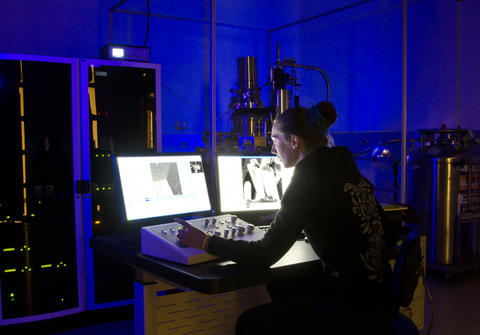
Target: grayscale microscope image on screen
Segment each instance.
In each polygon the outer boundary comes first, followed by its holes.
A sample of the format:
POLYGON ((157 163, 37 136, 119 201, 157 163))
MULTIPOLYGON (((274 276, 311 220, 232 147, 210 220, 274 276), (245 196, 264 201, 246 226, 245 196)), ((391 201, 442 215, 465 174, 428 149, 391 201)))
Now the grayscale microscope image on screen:
POLYGON ((254 202, 273 202, 278 201, 281 199, 280 195, 282 194, 281 175, 281 166, 275 162, 274 158, 242 158, 242 174, 244 199, 247 207, 254 202))
POLYGON ((156 197, 169 196, 175 196, 182 195, 182 187, 180 181, 177 164, 169 162, 167 163, 150 163, 150 167, 152 179, 152 181, 154 188, 154 194, 156 197))
POLYGON ((281 199, 290 181, 294 169, 285 169, 279 160, 273 156, 230 156, 226 155, 217 157, 220 207, 221 212, 252 211, 260 211, 279 210, 281 199))

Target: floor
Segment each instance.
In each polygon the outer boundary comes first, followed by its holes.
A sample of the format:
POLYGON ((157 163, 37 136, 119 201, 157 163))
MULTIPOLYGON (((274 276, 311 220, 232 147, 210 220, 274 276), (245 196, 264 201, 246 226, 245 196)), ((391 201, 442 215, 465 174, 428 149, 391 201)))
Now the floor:
POLYGON ((443 275, 436 273, 429 273, 427 276, 427 286, 431 292, 433 300, 433 304, 426 300, 425 309, 425 326, 420 335, 428 335, 428 329, 431 322, 432 310, 433 305, 433 324, 430 335, 480 335, 480 271, 463 273, 455 282, 445 280, 443 275))
MULTIPOLYGON (((455 281, 447 281, 443 275, 438 273, 428 273, 426 281, 427 286, 431 292, 433 300, 433 304, 426 300, 425 307, 425 327, 419 334, 424 335, 480 335, 480 272, 476 271, 458 276, 455 281), (432 305, 434 313, 432 328, 430 333, 428 333, 432 315, 432 305)), ((133 309, 129 306, 120 309, 105 311, 95 311, 79 316, 75 316, 62 320, 55 320, 37 325, 29 325, 20 327, 0 328, 0 334, 4 335, 11 334, 19 335, 23 334, 40 335, 107 335, 111 334, 120 335, 134 335, 133 309)))

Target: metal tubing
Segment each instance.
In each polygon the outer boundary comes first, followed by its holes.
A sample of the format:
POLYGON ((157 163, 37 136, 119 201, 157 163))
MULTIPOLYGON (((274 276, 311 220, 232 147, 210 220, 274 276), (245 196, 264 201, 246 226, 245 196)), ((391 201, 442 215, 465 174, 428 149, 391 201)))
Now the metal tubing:
POLYGON ((402 13, 403 21, 402 25, 403 29, 402 52, 402 116, 402 132, 401 155, 401 202, 406 204, 406 180, 407 164, 406 158, 407 154, 406 149, 407 137, 406 139, 407 131, 407 10, 408 2, 407 0, 403 0, 402 5, 402 13))
POLYGON ((284 62, 278 62, 279 67, 280 66, 291 67, 308 69, 313 70, 320 72, 324 79, 326 83, 327 89, 327 97, 328 101, 331 101, 331 87, 329 79, 325 71, 318 67, 294 63, 284 62))

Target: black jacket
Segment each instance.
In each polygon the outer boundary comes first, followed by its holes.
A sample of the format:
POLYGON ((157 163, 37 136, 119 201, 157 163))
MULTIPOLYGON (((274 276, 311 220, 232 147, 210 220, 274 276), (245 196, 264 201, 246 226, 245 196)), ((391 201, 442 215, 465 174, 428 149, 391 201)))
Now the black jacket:
POLYGON ((390 291, 390 269, 384 255, 385 247, 383 212, 375 197, 372 184, 360 174, 353 157, 347 147, 317 148, 296 165, 291 182, 286 191, 281 203, 281 207, 271 225, 270 229, 262 240, 251 242, 226 239, 214 236, 209 241, 208 252, 253 267, 267 267, 275 263, 288 251, 303 230, 314 250, 324 263, 324 274, 334 278, 336 282, 344 291, 344 296, 353 301, 357 300, 372 299, 374 305, 378 305, 378 299, 390 291))

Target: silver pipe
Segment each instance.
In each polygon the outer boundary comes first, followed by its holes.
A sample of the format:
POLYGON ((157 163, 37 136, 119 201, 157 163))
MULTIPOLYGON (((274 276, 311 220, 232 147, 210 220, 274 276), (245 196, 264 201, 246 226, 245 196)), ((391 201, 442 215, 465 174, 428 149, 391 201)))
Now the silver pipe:
POLYGON ((403 29, 402 54, 402 122, 402 131, 401 154, 401 195, 400 200, 402 203, 406 203, 406 190, 407 154, 406 148, 407 140, 407 10, 408 2, 407 0, 403 0, 402 4, 403 14, 403 21, 402 25, 403 29))
POLYGON ((327 89, 327 100, 331 102, 331 87, 329 79, 325 71, 318 67, 294 63, 284 62, 278 62, 279 67, 280 66, 300 68, 314 70, 320 72, 324 79, 326 83, 327 89))

